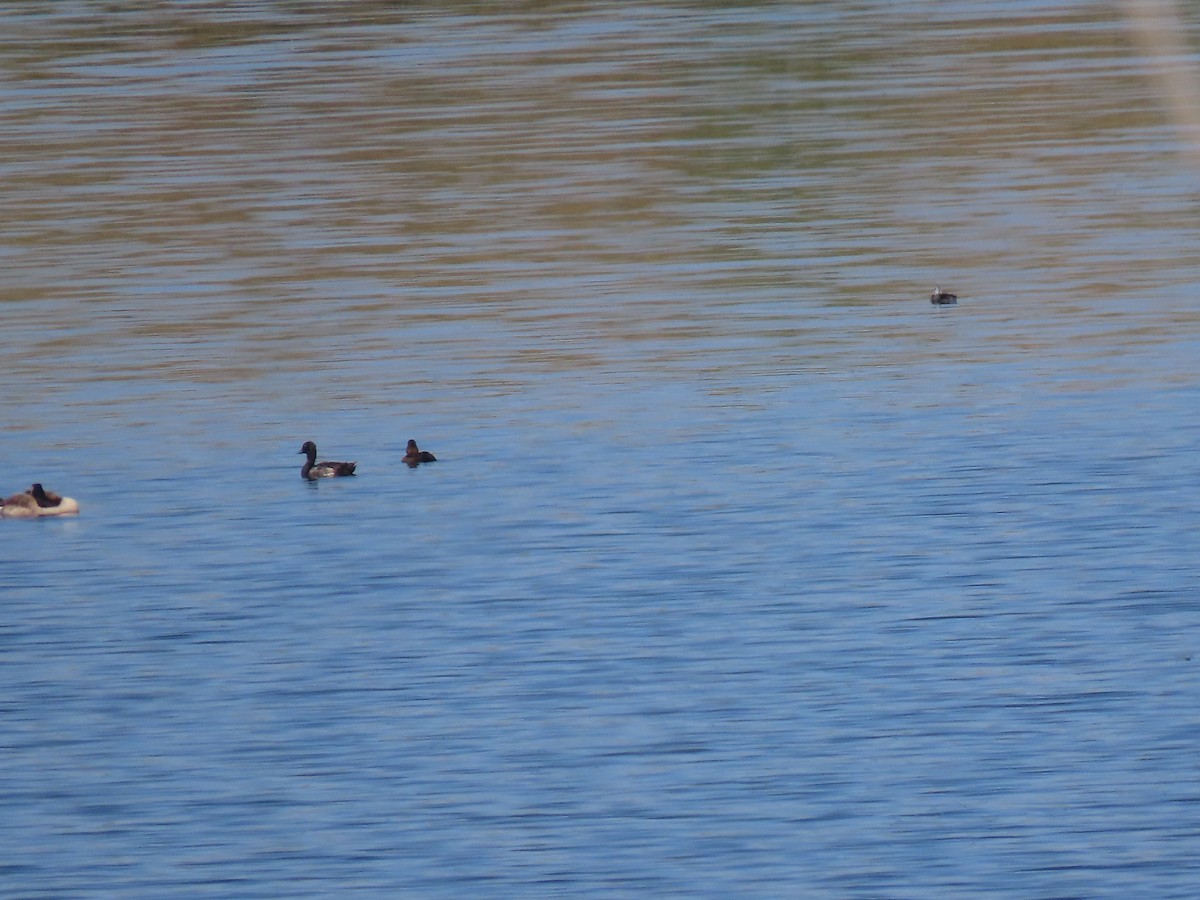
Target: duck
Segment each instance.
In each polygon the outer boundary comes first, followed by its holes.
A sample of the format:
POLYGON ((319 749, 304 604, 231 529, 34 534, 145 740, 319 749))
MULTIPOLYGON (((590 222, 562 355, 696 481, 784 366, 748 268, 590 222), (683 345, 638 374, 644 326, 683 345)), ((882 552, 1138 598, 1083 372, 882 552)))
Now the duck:
POLYGON ((415 440, 410 439, 407 444, 406 454, 402 460, 410 467, 416 467, 419 463, 437 461, 435 456, 431 452, 420 450, 415 440))
POLYGON ((306 463, 301 467, 301 478, 311 481, 326 477, 351 476, 355 475, 356 462, 342 462, 328 461, 316 462, 317 449, 313 441, 306 441, 298 453, 307 455, 306 463))
POLYGON ((935 287, 930 298, 932 304, 937 305, 951 305, 956 304, 958 298, 956 294, 944 291, 939 287, 935 287))
POLYGON ((63 496, 50 491, 46 491, 41 483, 34 483, 27 493, 33 497, 39 509, 38 515, 45 516, 72 514, 79 513, 79 504, 72 498, 63 496))
POLYGON ((29 490, 9 497, 0 502, 0 515, 7 517, 37 517, 75 514, 79 513, 79 505, 73 498, 65 497, 53 492, 46 491, 41 483, 34 483, 29 490))

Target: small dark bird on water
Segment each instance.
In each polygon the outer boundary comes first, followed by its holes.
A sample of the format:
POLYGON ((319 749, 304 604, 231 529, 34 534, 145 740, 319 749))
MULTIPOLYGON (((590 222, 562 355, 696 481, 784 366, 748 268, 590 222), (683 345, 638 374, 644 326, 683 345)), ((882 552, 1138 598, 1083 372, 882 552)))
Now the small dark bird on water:
POLYGON ((930 298, 932 304, 937 305, 951 305, 956 304, 958 298, 956 294, 944 291, 939 287, 935 287, 930 298))
POLYGON ((316 462, 317 449, 313 441, 306 441, 298 452, 307 456, 306 462, 301 469, 302 478, 311 481, 321 478, 343 476, 351 476, 355 475, 356 462, 342 462, 328 461, 316 462))
POLYGON ((414 467, 423 462, 431 462, 436 461, 436 457, 430 452, 420 450, 415 440, 410 439, 407 445, 406 454, 402 460, 410 467, 414 467))

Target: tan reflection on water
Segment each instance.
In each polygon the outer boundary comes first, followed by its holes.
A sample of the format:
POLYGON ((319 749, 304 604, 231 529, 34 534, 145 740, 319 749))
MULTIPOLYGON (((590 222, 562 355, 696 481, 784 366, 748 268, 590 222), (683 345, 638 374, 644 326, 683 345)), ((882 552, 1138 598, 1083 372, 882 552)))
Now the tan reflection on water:
MULTIPOLYGON (((331 343, 358 342, 355 354, 387 353, 401 332, 413 357, 491 357, 569 371, 597 365, 641 341, 657 362, 708 341, 717 367, 726 343, 772 335, 844 360, 847 342, 794 321, 825 310, 919 303, 936 281, 957 289, 995 317, 1015 316, 1034 332, 1054 316, 1054 340, 1089 337, 1063 324, 1192 280, 1181 250, 1196 238, 1190 175, 1177 169, 1171 137, 1124 20, 1106 7, 1023 4, 1015 14, 979 16, 970 3, 883 14, 869 3, 847 8, 596 4, 404 6, 347 2, 331 17, 327 7, 29 7, 7 12, 0 163, 5 175, 5 369, 24 378, 47 376, 43 360, 79 379, 151 371, 185 380, 245 381, 272 369, 328 368, 331 343)), ((1167 302, 1129 323, 1140 339, 1170 340, 1178 327, 1196 325, 1189 303, 1167 302)))

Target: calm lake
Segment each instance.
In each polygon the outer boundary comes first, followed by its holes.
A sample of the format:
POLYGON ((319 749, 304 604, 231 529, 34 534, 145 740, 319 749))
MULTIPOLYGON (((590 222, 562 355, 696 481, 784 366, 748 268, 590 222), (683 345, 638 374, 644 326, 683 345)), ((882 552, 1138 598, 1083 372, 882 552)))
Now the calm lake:
MULTIPOLYGON (((448 2, 64 3, 14 2, 0 8, 0 443, 5 497, 37 481, 80 502, 78 518, 0 521, 0 894, 14 898, 369 897, 1194 898, 1200 890, 1200 314, 1200 169, 1172 110, 1171 86, 1124 6, 1062 0, 803 3, 448 2), (308 483, 298 477, 306 439, 327 459, 358 461, 358 476, 308 483), (412 470, 400 463, 410 437, 439 458, 412 470), (934 285, 959 293, 957 306, 931 306, 934 285)), ((1200 9, 1161 31, 1192 41, 1200 9)))

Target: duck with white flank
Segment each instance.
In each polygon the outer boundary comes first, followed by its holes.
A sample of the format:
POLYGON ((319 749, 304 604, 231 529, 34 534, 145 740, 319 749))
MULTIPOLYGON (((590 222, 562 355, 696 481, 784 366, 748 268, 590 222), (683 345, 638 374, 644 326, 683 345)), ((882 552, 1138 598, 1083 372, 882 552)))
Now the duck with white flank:
POLYGON ((431 462, 436 461, 436 457, 431 452, 420 450, 415 440, 410 439, 407 444, 406 453, 403 460, 410 468, 424 462, 431 462))
POLYGON ((306 462, 301 469, 301 477, 312 482, 320 478, 343 476, 351 476, 355 475, 356 462, 344 462, 326 461, 316 462, 317 449, 315 444, 311 441, 306 441, 298 452, 307 456, 306 462))
POLYGON ((42 484, 34 483, 28 491, 8 497, 0 502, 0 516, 11 518, 26 518, 78 514, 80 505, 74 499, 44 490, 42 484))
POLYGON ((958 298, 956 294, 944 291, 939 287, 935 287, 930 298, 932 304, 937 305, 952 305, 956 304, 958 298))

